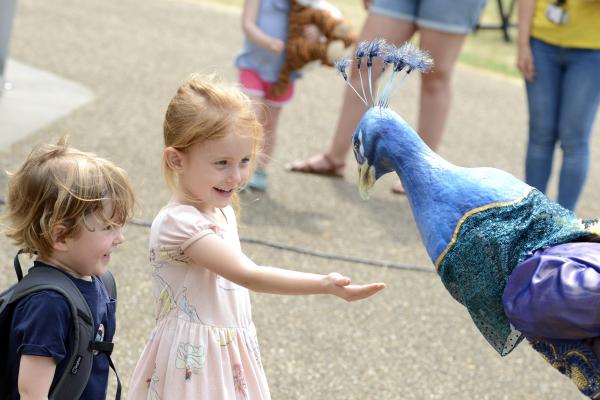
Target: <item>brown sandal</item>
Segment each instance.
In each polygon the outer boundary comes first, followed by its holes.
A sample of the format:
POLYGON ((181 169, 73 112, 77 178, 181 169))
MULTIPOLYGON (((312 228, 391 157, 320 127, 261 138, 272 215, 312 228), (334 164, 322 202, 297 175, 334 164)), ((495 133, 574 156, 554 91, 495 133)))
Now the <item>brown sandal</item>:
POLYGON ((297 162, 286 166, 286 169, 291 172, 295 172, 319 175, 329 177, 338 178, 342 178, 344 174, 343 170, 345 167, 345 162, 337 163, 333 160, 326 154, 322 154, 321 158, 326 166, 323 168, 316 167, 315 164, 310 162, 310 159, 305 161, 297 162))

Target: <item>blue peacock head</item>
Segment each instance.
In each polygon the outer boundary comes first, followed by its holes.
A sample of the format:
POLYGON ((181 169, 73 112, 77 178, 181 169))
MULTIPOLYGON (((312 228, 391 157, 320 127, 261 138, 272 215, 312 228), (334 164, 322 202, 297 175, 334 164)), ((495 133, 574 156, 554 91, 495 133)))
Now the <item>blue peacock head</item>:
POLYGON ((386 173, 394 171, 394 166, 390 157, 390 145, 382 146, 380 139, 382 135, 390 135, 392 131, 398 140, 420 141, 419 137, 409 125, 389 108, 390 99, 397 93, 406 77, 414 71, 428 72, 434 63, 428 53, 417 48, 408 42, 399 47, 387 43, 382 39, 360 42, 356 47, 353 64, 352 58, 341 59, 336 64, 336 69, 364 104, 367 110, 356 129, 353 138, 353 150, 359 166, 359 189, 362 197, 367 199, 369 190, 377 179, 386 173), (372 71, 375 59, 381 59, 382 73, 387 69, 392 69, 388 80, 375 87, 372 78, 372 71), (349 81, 349 71, 351 67, 356 67, 360 82, 360 88, 354 88, 349 81), (397 136, 407 136, 402 138, 397 136))

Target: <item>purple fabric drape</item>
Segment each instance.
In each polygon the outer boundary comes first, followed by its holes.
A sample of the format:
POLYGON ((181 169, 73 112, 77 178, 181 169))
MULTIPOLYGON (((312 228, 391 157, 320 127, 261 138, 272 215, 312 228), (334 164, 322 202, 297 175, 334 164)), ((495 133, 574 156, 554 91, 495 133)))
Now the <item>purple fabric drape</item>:
POLYGON ((514 327, 530 338, 577 339, 600 337, 600 243, 588 242, 572 242, 536 251, 515 268, 509 278, 503 296, 503 304, 507 315, 514 327))

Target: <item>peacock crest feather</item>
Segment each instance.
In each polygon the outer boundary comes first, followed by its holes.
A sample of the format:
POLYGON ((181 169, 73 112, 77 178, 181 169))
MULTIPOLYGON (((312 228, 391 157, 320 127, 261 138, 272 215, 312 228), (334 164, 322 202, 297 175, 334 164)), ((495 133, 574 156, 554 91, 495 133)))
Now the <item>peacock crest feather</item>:
POLYGON ((433 67, 433 61, 429 54, 408 42, 399 47, 388 43, 383 39, 376 39, 372 41, 363 41, 358 44, 354 53, 354 64, 351 56, 338 60, 335 64, 336 70, 361 100, 367 108, 376 106, 387 108, 391 99, 401 86, 406 77, 413 71, 427 72, 433 67), (373 86, 372 71, 375 59, 380 59, 382 63, 382 73, 391 68, 392 72, 389 78, 377 88, 374 95, 373 86), (349 70, 353 65, 356 67, 360 83, 360 92, 349 82, 349 70), (368 88, 368 95, 365 86, 363 74, 365 74, 368 88))

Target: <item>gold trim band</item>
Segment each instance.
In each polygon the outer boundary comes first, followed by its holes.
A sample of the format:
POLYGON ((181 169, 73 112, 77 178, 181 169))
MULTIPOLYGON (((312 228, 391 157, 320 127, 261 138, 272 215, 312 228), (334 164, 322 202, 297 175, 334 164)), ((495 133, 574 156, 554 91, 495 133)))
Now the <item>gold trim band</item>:
POLYGON ((457 224, 453 233, 452 239, 448 244, 444 250, 437 259, 435 263, 435 269, 437 270, 440 264, 443 260, 445 256, 450 250, 455 243, 457 239, 458 233, 462 225, 467 218, 475 214, 492 208, 512 205, 522 201, 531 194, 530 193, 534 189, 530 187, 528 191, 523 195, 519 198, 515 200, 504 202, 500 202, 490 203, 470 210, 463 215, 457 224))

